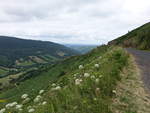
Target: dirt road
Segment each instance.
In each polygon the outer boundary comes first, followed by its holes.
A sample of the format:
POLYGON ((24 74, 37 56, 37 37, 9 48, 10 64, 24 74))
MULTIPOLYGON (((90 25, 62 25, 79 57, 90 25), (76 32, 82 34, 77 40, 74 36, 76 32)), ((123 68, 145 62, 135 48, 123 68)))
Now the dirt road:
POLYGON ((141 70, 142 74, 142 78, 144 82, 145 86, 149 89, 150 92, 150 52, 146 51, 143 51, 130 48, 125 49, 134 56, 138 65, 141 70))

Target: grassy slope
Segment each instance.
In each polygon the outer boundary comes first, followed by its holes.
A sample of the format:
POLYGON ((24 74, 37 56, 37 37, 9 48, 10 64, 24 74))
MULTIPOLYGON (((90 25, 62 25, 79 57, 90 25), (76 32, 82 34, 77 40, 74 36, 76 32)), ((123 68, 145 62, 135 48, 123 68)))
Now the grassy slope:
MULTIPOLYGON (((111 92, 115 89, 117 81, 121 79, 120 76, 120 72, 127 64, 128 56, 125 51, 120 48, 114 48, 106 46, 102 46, 93 50, 93 51, 85 55, 70 58, 50 68, 49 72, 43 72, 40 76, 27 80, 16 87, 0 94, 0 98, 5 99, 9 102, 16 101, 21 103, 20 96, 25 93, 28 93, 31 99, 35 97, 40 89, 45 89, 46 93, 43 96, 43 100, 47 100, 48 104, 44 106, 39 106, 33 103, 32 101, 24 106, 23 113, 26 113, 26 107, 33 104, 36 111, 35 113, 67 113, 65 112, 74 113, 111 113, 112 111, 112 97, 115 95, 111 92), (51 91, 52 86, 50 85, 54 82, 63 88, 59 91, 51 91), (91 77, 86 78, 82 76, 85 72, 95 76, 96 78, 91 79, 91 77), (82 84, 78 86, 74 84, 77 78, 83 80, 82 84), (80 64, 84 65, 84 70, 79 70, 78 67, 80 64), (94 65, 98 63, 100 64, 100 68, 95 68, 94 65), (99 79, 99 82, 95 82, 96 79, 99 79), (76 79, 73 75, 77 74, 76 79)), ((10 109, 14 112, 15 113, 14 109, 10 109)))
POLYGON ((120 45, 126 47, 130 47, 146 50, 150 50, 150 23, 148 23, 130 32, 125 35, 114 40, 110 42, 109 43, 109 44, 116 45, 120 45))

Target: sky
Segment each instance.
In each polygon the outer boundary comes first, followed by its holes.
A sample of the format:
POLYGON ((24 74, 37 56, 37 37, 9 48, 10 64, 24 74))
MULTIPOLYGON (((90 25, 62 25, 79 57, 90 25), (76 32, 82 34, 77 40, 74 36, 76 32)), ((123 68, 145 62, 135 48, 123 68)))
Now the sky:
POLYGON ((150 0, 0 0, 0 35, 13 36, 28 39, 40 40, 47 41, 51 41, 64 44, 106 44, 107 42, 125 34, 130 31, 150 21, 150 0))

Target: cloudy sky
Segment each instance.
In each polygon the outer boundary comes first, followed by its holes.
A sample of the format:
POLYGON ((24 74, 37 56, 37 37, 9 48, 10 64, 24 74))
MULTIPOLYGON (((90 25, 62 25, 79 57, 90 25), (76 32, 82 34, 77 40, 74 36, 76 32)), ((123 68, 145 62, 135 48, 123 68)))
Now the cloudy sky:
POLYGON ((52 41, 60 43, 66 43, 95 44, 99 44, 106 43, 111 40, 120 36, 137 27, 149 22, 150 18, 150 0, 0 0, 0 35, 18 36, 19 37, 30 39, 43 40, 52 41))

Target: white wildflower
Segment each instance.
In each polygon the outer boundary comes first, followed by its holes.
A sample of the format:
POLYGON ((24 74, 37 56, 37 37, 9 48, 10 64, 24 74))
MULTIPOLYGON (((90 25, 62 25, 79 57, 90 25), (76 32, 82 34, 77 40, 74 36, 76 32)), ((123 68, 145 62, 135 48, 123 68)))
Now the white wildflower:
POLYGON ((72 75, 75 77, 78 75, 76 74, 72 75))
POLYGON ((92 74, 91 79, 95 79, 95 76, 93 75, 92 74))
POLYGON ((3 113, 7 110, 4 108, 0 110, 0 113, 3 113))
POLYGON ((92 99, 95 101, 97 101, 97 98, 92 99))
POLYGON ((37 94, 36 98, 42 98, 42 96, 38 95, 37 94))
POLYGON ((17 102, 12 102, 11 104, 10 102, 10 107, 15 107, 13 106, 17 105, 17 102))
POLYGON ((96 88, 96 91, 99 91, 100 89, 101 88, 96 88))
POLYGON ((19 105, 16 105, 16 109, 20 109, 24 106, 20 104, 21 105, 17 104, 19 105))
POLYGON ((40 90, 39 93, 39 94, 43 94, 44 92, 44 90, 40 90))
POLYGON ((26 99, 28 96, 28 94, 24 94, 20 97, 23 99, 26 99))
POLYGON ((52 87, 55 87, 57 85, 54 83, 53 82, 52 87))
POLYGON ((45 100, 42 104, 42 105, 46 105, 47 103, 45 100))
POLYGON ((32 108, 32 106, 28 106, 27 109, 28 110, 32 108))
POLYGON ((34 100, 35 103, 38 103, 41 99, 42 98, 39 94, 34 100))
POLYGON ((111 91, 115 94, 118 92, 115 90, 111 91))
POLYGON ((22 111, 24 110, 21 108, 17 110, 22 111))
POLYGON ((103 76, 104 75, 99 75, 99 78, 102 78, 103 76))
POLYGON ((62 87, 58 86, 54 89, 56 90, 60 90, 61 88, 62 87))
POLYGON ((82 79, 76 79, 75 82, 76 85, 80 85, 82 81, 82 79))
POLYGON ((36 110, 32 108, 27 111, 30 113, 35 111, 36 110))
POLYGON ((88 73, 84 73, 84 77, 89 77, 91 75, 88 73))
POLYGON ((83 65, 79 65, 79 69, 83 69, 84 68, 83 65))
POLYGON ((99 78, 98 78, 94 81, 97 83, 99 83, 99 78))
POLYGON ((9 109, 11 106, 11 104, 9 103, 5 105, 6 109, 9 109))
POLYGON ((24 104, 28 103, 31 99, 30 98, 26 98, 25 101, 24 99, 22 103, 24 104))
POLYGON ((95 67, 98 68, 99 68, 99 64, 95 64, 95 67))

